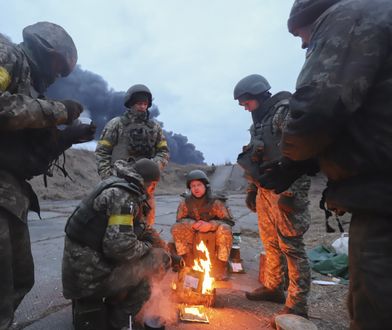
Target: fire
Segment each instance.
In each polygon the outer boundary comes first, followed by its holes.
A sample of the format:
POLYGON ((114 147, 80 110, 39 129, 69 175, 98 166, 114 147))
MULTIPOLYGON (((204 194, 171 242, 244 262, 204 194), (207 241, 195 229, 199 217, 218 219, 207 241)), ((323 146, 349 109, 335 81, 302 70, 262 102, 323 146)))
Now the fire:
POLYGON ((206 259, 201 259, 199 258, 194 260, 194 264, 192 268, 197 271, 204 273, 204 278, 202 286, 202 294, 210 293, 213 289, 213 284, 214 280, 215 279, 210 276, 211 269, 212 267, 210 259, 209 252, 206 246, 202 240, 196 247, 196 249, 204 253, 206 257, 206 259))

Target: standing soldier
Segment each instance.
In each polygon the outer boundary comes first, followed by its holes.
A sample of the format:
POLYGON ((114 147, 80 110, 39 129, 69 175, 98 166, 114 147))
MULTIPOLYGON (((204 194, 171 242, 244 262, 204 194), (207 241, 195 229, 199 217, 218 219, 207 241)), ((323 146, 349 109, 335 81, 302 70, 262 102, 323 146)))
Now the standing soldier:
POLYGON ((261 187, 258 183, 260 166, 267 162, 272 162, 281 158, 279 147, 282 131, 288 112, 289 97, 292 95, 288 92, 281 92, 271 96, 269 83, 262 75, 252 74, 239 81, 234 89, 234 99, 238 100, 239 104, 252 113, 253 124, 250 129, 251 141, 244 149, 243 153, 239 155, 238 162, 245 170, 246 175, 250 183, 247 191, 246 203, 250 211, 257 212, 260 236, 266 252, 266 257, 263 286, 251 292, 246 293, 246 297, 251 300, 263 300, 286 304, 280 314, 296 314, 308 318, 307 298, 310 288, 310 270, 303 241, 303 234, 307 231, 310 221, 310 214, 308 210, 308 191, 310 187, 310 181, 309 177, 304 176, 299 179, 288 189, 281 194, 277 194, 261 187), (289 282, 287 299, 284 294, 283 259, 287 261, 289 282))
MULTIPOLYGON (((115 118, 108 122, 103 131, 96 149, 98 172, 102 179, 109 177, 112 173, 113 164, 117 160, 121 159, 129 161, 131 158, 135 161, 142 158, 146 158, 151 159, 158 164, 161 170, 168 164, 169 154, 168 146, 161 127, 156 121, 149 119, 149 109, 152 104, 152 95, 148 87, 142 84, 138 84, 130 87, 125 95, 124 104, 127 109, 123 115, 115 118)), ((151 207, 151 211, 147 216, 147 223, 152 226, 155 220, 155 201, 152 193, 149 203, 151 207)))
POLYGON ((216 232, 217 261, 218 265, 213 265, 213 274, 217 280, 226 279, 227 275, 226 271, 232 245, 232 232, 231 228, 234 224, 233 218, 229 209, 225 204, 226 199, 212 194, 208 177, 202 170, 193 170, 186 175, 186 187, 190 190, 190 194, 179 204, 177 211, 177 221, 171 228, 172 235, 175 243, 177 254, 183 257, 187 266, 193 266, 193 257, 192 253, 195 235, 198 232, 216 232))
POLYGON ((55 24, 47 22, 39 22, 24 28, 23 33, 23 42, 18 45, 12 43, 4 36, 0 34, 0 262, 1 266, 0 279, 0 330, 8 328, 12 322, 14 312, 26 294, 32 288, 34 281, 34 269, 27 220, 28 210, 39 211, 38 199, 26 180, 38 175, 46 173, 55 159, 66 149, 75 143, 91 140, 95 131, 94 127, 89 125, 70 126, 60 131, 55 126, 59 124, 71 124, 79 115, 83 109, 79 103, 70 100, 62 101, 46 100, 42 95, 48 86, 60 76, 67 76, 74 69, 77 59, 77 51, 71 38, 63 28, 55 24))
MULTIPOLYGON (((317 157, 321 169, 329 179, 325 194, 327 206, 338 213, 351 212, 352 216, 349 233, 349 263, 350 275, 349 298, 350 329, 381 329, 390 328, 392 323, 391 303, 392 297, 392 190, 392 179, 391 175, 392 161, 392 2, 388 0, 295 0, 288 22, 289 31, 302 39, 302 47, 307 49, 305 62, 297 81, 296 91, 290 102, 291 117, 283 133, 282 148, 283 154, 293 160, 293 166, 313 157, 317 157)), ((272 179, 268 187, 275 189, 272 179)), ((280 169, 271 169, 271 174, 280 169)))
MULTIPOLYGON (((67 221, 62 271, 63 291, 65 298, 73 299, 75 308, 84 301, 99 300, 105 299, 105 303, 108 313, 109 329, 119 329, 128 328, 129 315, 135 316, 150 296, 150 282, 153 276, 163 275, 169 266, 170 258, 163 248, 165 244, 154 230, 146 227, 144 221, 144 214, 148 208, 146 196, 152 193, 159 179, 160 174, 158 165, 153 161, 146 159, 140 159, 132 165, 123 160, 117 161, 113 167, 115 175, 103 180, 79 205, 67 221)), ((108 329, 104 324, 100 324, 101 329, 108 329)), ((74 309, 74 314, 78 316, 78 311, 74 309)))

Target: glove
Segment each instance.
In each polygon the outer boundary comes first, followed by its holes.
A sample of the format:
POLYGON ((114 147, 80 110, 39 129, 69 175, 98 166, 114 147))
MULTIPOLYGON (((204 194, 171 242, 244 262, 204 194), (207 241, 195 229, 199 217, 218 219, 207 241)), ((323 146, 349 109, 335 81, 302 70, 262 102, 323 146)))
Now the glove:
POLYGON ((256 212, 256 201, 257 191, 248 191, 246 197, 245 201, 246 205, 252 212, 256 212))
POLYGON ((77 119, 83 110, 83 106, 79 103, 75 101, 71 100, 64 100, 60 101, 65 107, 67 111, 67 120, 66 124, 69 125, 76 119, 77 119))
POLYGON ((259 178, 259 182, 261 186, 267 189, 272 190, 277 194, 279 194, 285 191, 300 177, 305 174, 311 175, 315 175, 319 170, 317 162, 315 159, 311 159, 303 161, 293 161, 287 158, 283 158, 279 161, 276 161, 264 164, 260 170, 264 172, 259 178))
POLYGON ((150 229, 145 229, 138 239, 141 241, 146 242, 152 243, 150 244, 153 245, 155 241, 155 233, 150 229))
POLYGON ((204 233, 211 231, 215 228, 214 227, 211 223, 204 221, 200 220, 198 221, 192 225, 192 229, 196 231, 198 231, 204 233))
POLYGON ((95 134, 96 128, 95 124, 92 123, 88 125, 86 124, 81 124, 69 126, 65 128, 62 132, 63 137, 68 143, 73 144, 87 142, 93 140, 95 134))

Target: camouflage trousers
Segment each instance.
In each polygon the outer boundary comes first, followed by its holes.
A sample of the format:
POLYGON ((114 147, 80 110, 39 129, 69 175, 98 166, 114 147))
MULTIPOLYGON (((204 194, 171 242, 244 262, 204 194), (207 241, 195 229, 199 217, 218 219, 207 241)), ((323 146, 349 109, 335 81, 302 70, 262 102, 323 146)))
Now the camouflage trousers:
POLYGON ((302 313, 307 313, 307 299, 310 289, 311 277, 310 268, 305 250, 305 246, 303 242, 303 232, 296 236, 284 236, 282 233, 282 226, 285 233, 289 227, 292 235, 294 226, 290 226, 291 219, 278 206, 278 202, 279 196, 271 191, 259 188, 256 203, 256 208, 258 216, 258 225, 260 235, 266 254, 264 273, 264 285, 269 289, 283 288, 284 274, 284 258, 286 259, 288 270, 289 281, 288 292, 285 305, 290 308, 302 313))
MULTIPOLYGON (((64 296, 69 299, 92 298, 107 298, 107 303, 109 315, 109 322, 114 328, 128 327, 129 315, 135 316, 139 311, 150 296, 150 281, 160 281, 163 277, 170 266, 170 257, 162 248, 152 248, 149 252, 139 259, 121 263, 122 264, 113 267, 112 270, 105 275, 108 263, 101 261, 104 271, 100 274, 96 274, 97 278, 92 278, 91 273, 84 272, 84 269, 92 268, 99 269, 99 265, 95 264, 93 265, 88 263, 87 258, 85 263, 77 262, 72 256, 81 256, 78 252, 86 248, 66 238, 63 260, 62 280, 63 284, 64 296)), ((94 261, 93 252, 89 259, 92 264, 94 261)))
POLYGON ((0 209, 0 263, 1 267, 0 276, 0 330, 6 329, 11 325, 15 311, 24 297, 31 289, 34 283, 34 266, 31 251, 29 231, 26 223, 24 223, 19 219, 7 211, 0 209))
MULTIPOLYGON (((172 226, 171 231, 176 248, 177 254, 181 256, 191 252, 193 247, 195 232, 192 228, 192 225, 197 221, 192 219, 182 219, 176 223, 172 226)), ((227 261, 229 258, 232 245, 232 233, 231 226, 226 224, 221 221, 212 220, 208 222, 213 224, 218 225, 216 232, 216 236, 217 258, 222 261, 227 261)))
POLYGON ((391 215, 353 213, 349 231, 349 292, 348 303, 350 318, 350 330, 369 329, 387 329, 391 328, 392 322, 391 304, 392 296, 392 232, 391 215))

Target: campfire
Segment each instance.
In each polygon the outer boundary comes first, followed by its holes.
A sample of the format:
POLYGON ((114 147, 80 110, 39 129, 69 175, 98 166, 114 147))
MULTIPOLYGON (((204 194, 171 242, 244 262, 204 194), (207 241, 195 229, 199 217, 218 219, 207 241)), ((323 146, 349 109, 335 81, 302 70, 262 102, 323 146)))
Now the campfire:
MULTIPOLYGON (((212 266, 209 251, 202 240, 195 248, 200 252, 198 256, 195 256, 193 267, 185 267, 179 272, 178 281, 173 284, 173 288, 176 292, 176 295, 179 301, 187 305, 188 311, 193 309, 191 305, 213 306, 214 305, 216 292, 214 286, 214 279, 211 275, 212 266)), ((196 308, 198 306, 192 306, 196 308)))

